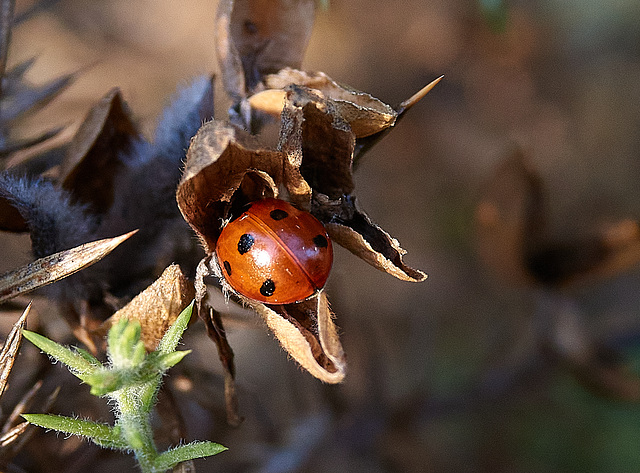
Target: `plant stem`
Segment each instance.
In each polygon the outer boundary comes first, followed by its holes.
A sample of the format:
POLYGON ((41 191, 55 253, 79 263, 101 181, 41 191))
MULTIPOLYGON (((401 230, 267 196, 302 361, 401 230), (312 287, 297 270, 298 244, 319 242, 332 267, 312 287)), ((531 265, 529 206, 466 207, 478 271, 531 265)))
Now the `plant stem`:
POLYGON ((158 455, 153 439, 153 434, 148 413, 153 405, 143 401, 148 398, 148 390, 154 390, 155 386, 150 382, 137 386, 125 387, 109 395, 117 402, 119 417, 117 424, 122 428, 122 435, 133 451, 143 473, 156 473, 154 463, 158 455))

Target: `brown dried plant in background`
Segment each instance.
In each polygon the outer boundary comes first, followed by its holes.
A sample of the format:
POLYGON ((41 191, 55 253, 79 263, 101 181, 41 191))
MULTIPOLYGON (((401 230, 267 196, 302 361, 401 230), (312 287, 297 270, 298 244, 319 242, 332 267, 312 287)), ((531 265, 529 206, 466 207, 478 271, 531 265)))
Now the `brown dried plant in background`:
POLYGON ((580 310, 568 295, 568 290, 578 285, 591 284, 630 269, 640 263, 640 222, 629 219, 604 224, 590 234, 560 238, 552 234, 547 223, 549 211, 548 198, 544 182, 523 151, 517 150, 504 160, 486 186, 477 205, 475 215, 477 249, 479 256, 495 273, 511 283, 538 288, 540 309, 535 315, 539 320, 539 342, 544 349, 576 376, 579 381, 594 392, 609 398, 640 402, 640 375, 631 369, 622 355, 602 344, 586 327, 580 310))

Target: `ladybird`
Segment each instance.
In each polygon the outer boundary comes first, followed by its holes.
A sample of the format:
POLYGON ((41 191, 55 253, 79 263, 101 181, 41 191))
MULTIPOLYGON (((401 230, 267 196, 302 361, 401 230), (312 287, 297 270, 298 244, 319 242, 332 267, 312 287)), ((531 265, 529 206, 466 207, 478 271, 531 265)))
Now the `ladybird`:
POLYGON ((253 202, 244 213, 223 228, 217 242, 215 251, 219 266, 226 281, 236 292, 248 298, 267 304, 285 304, 297 302, 308 298, 324 287, 332 265, 333 255, 331 241, 323 225, 309 213, 297 209, 283 200, 269 198, 253 202))

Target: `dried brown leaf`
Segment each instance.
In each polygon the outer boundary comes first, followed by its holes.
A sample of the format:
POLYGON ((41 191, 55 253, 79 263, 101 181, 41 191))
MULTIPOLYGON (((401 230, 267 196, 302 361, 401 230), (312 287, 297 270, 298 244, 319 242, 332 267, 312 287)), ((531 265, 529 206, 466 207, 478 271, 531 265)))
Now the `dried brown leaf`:
POLYGON ((325 293, 322 291, 315 297, 299 303, 279 306, 270 306, 254 303, 254 308, 263 318, 280 342, 283 347, 301 366, 318 379, 332 384, 341 382, 344 378, 346 370, 346 360, 333 319, 333 314, 330 309, 325 293))
POLYGON ((139 136, 139 132, 118 89, 112 89, 90 111, 69 146, 61 167, 61 175, 62 187, 70 191, 76 200, 88 204, 96 212, 103 213, 111 206, 114 196, 114 184, 117 173, 123 165, 122 158, 139 136))
POLYGON ((19 295, 54 282, 70 275, 98 261, 108 254, 124 241, 137 232, 137 230, 120 236, 96 241, 84 244, 69 250, 65 250, 37 260, 23 267, 6 273, 0 277, 0 303, 19 295))
POLYGON ((196 304, 198 307, 198 314, 205 324, 208 337, 216 344, 218 355, 223 367, 224 375, 224 392, 227 421, 229 425, 236 426, 240 425, 243 420, 239 413, 239 405, 235 380, 235 371, 234 354, 226 335, 226 331, 223 324, 221 314, 207 304, 203 306, 201 296, 196 290, 196 304))
POLYGON ((296 0, 292 1, 278 0, 223 0, 219 3, 216 21, 216 46, 225 88, 233 100, 238 101, 259 86, 265 74, 273 73, 286 67, 300 68, 314 21, 315 7, 313 0, 296 0))
POLYGON ((168 329, 175 321, 184 308, 193 300, 195 294, 193 286, 183 274, 179 266, 174 264, 168 267, 156 281, 135 297, 124 307, 112 315, 99 329, 98 333, 106 334, 112 324, 123 318, 139 321, 142 329, 141 338, 147 350, 151 351, 155 350, 159 341, 168 329))
POLYGON ((178 205, 185 219, 196 231, 203 241, 209 253, 215 248, 215 243, 220 232, 223 220, 227 218, 232 197, 239 189, 243 195, 245 202, 277 195, 277 186, 283 179, 282 153, 261 148, 252 136, 234 126, 221 122, 213 121, 204 125, 194 137, 187 153, 187 159, 184 173, 177 190, 178 205))
POLYGON ((26 323, 26 319, 30 311, 31 305, 30 303, 26 308, 21 316, 13 326, 6 339, 0 352, 0 397, 2 397, 7 385, 8 378, 13 366, 22 338, 22 330, 26 323))
POLYGON ((532 278, 525 264, 526 248, 533 246, 540 240, 544 222, 544 191, 540 177, 529 165, 524 155, 517 150, 500 166, 485 187, 475 211, 475 227, 476 245, 479 256, 489 268, 509 281, 517 283, 532 283, 532 278))

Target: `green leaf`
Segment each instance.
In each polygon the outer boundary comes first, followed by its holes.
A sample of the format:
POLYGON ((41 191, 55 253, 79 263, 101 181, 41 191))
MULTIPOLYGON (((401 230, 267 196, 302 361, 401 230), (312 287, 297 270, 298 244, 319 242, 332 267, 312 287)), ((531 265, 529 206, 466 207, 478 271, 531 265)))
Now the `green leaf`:
POLYGON ((120 428, 113 428, 109 425, 96 423, 91 421, 63 416, 47 414, 23 414, 22 417, 30 423, 41 427, 88 438, 95 443, 103 447, 122 450, 129 449, 128 445, 120 439, 120 428))
POLYGON ((70 368, 74 375, 83 380, 87 375, 96 369, 96 365, 87 360, 84 356, 69 348, 61 345, 39 334, 26 330, 22 330, 23 336, 37 347, 55 359, 66 365, 70 368))
POLYGON ((157 357, 156 363, 159 370, 165 371, 174 366, 182 360, 187 354, 191 353, 191 350, 187 350, 183 351, 177 351, 163 354, 157 357))
POLYGON ((158 344, 157 352, 164 354, 170 353, 176 350, 182 336, 188 325, 188 323, 191 318, 194 302, 192 301, 181 313, 173 324, 165 333, 165 334, 158 344))
POLYGON ((154 462, 154 466, 157 471, 164 471, 172 468, 176 465, 181 462, 215 455, 224 451, 228 448, 213 442, 200 442, 198 441, 187 444, 178 446, 159 455, 154 462))
POLYGON ((90 353, 88 351, 78 347, 74 347, 74 349, 77 353, 78 354, 88 361, 88 362, 97 367, 101 367, 102 366, 101 362, 90 353))

